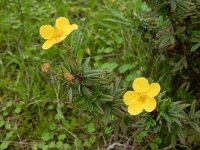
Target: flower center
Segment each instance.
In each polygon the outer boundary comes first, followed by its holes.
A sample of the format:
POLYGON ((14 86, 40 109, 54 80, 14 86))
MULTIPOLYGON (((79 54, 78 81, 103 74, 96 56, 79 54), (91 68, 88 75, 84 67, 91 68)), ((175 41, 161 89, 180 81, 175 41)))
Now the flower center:
POLYGON ((142 102, 140 103, 145 103, 145 101, 147 97, 146 95, 142 93, 138 93, 139 95, 138 101, 142 102))
POLYGON ((64 31, 56 29, 55 32, 56 30, 56 37, 62 37, 64 35, 64 31))

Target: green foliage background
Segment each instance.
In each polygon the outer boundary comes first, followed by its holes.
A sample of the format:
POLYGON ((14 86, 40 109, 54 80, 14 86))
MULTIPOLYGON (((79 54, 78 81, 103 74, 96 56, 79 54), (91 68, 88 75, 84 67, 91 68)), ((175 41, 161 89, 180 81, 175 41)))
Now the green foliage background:
POLYGON ((146 1, 136 0, 117 0, 113 1, 105 0, 78 0, 74 1, 60 0, 55 1, 47 0, 0 0, 1 13, 0 22, 0 149, 78 149, 102 149, 118 143, 119 148, 128 149, 134 147, 145 149, 156 149, 161 148, 176 149, 191 149, 199 146, 200 122, 199 124, 200 113, 199 109, 200 89, 199 49, 200 45, 200 2, 196 0, 150 0, 146 1), (140 76, 148 77, 150 81, 155 81, 160 83, 163 91, 158 98, 158 107, 156 111, 136 117, 129 116, 126 112, 126 108, 122 102, 122 96, 125 88, 131 89, 133 79, 140 76), (55 46, 47 51, 40 49, 43 42, 39 34, 39 26, 46 24, 54 24, 55 19, 61 16, 69 18, 70 22, 78 24, 80 28, 71 34, 64 42, 55 46), (67 65, 65 45, 70 45, 73 52, 78 60, 79 65, 74 69, 67 65), (65 71, 87 78, 82 83, 76 82, 71 86, 62 78, 65 71), (47 62, 51 64, 51 70, 49 74, 43 74, 40 67, 47 62), (90 57, 90 61, 85 58, 90 57))

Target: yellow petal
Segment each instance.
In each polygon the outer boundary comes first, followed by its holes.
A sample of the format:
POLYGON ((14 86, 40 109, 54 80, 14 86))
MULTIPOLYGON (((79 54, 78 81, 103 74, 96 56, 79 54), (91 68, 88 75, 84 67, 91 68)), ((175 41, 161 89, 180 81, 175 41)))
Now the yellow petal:
POLYGON ((55 43, 55 39, 50 39, 46 41, 42 46, 42 48, 46 50, 53 46, 55 43))
POLYGON ((128 91, 124 94, 123 98, 124 102, 126 105, 130 105, 134 102, 137 101, 138 97, 138 94, 136 92, 132 91, 128 91))
POLYGON ((74 24, 71 25, 67 27, 62 31, 64 31, 64 35, 67 36, 68 35, 75 30, 78 29, 78 25, 74 24))
POLYGON ((50 25, 44 25, 40 27, 40 35, 43 37, 41 38, 48 39, 52 38, 55 34, 55 29, 50 25))
POLYGON ((55 43, 53 44, 56 44, 62 41, 67 37, 65 36, 61 36, 63 37, 57 37, 55 43))
POLYGON ((156 108, 156 100, 153 98, 150 97, 144 100, 146 101, 143 103, 143 107, 147 112, 151 112, 152 111, 156 108))
POLYGON ((137 101, 135 101, 135 102, 131 104, 128 108, 128 112, 132 115, 136 115, 140 114, 143 110, 143 104, 141 102, 137 101))
POLYGON ((147 79, 143 77, 138 77, 140 78, 136 78, 133 82, 133 89, 137 92, 145 92, 149 87, 149 83, 147 79))
POLYGON ((158 95, 161 89, 160 85, 157 83, 154 83, 150 84, 149 88, 146 93, 146 95, 148 95, 150 97, 154 97, 158 95))
POLYGON ((78 29, 78 25, 77 24, 74 24, 70 25, 70 32, 74 31, 74 30, 78 29))
POLYGON ((69 34, 70 30, 70 27, 69 29, 70 25, 69 20, 68 19, 64 17, 59 17, 61 18, 56 19, 56 21, 55 25, 58 30, 64 31, 65 36, 67 33, 69 34))

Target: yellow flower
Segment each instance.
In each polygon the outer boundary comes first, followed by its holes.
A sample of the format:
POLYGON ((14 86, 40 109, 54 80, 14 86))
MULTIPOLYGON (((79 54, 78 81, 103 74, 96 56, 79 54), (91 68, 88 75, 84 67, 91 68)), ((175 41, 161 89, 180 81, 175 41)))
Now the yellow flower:
POLYGON ((153 98, 159 94, 161 88, 160 87, 159 83, 151 83, 150 85, 147 79, 143 77, 138 77, 140 78, 136 78, 133 82, 133 87, 134 91, 128 91, 124 94, 123 99, 125 104, 128 105, 128 112, 132 115, 136 115, 140 114, 143 110, 143 109, 148 112, 149 112, 153 111, 156 107, 156 100, 153 98))
POLYGON ((63 17, 61 17, 57 19, 56 18, 55 27, 53 27, 50 25, 44 25, 40 27, 40 34, 42 37, 42 38, 46 39, 46 41, 42 46, 42 48, 46 50, 47 49, 48 49, 53 46, 53 45, 58 43, 65 39, 70 33, 78 28, 79 27, 75 24, 71 24, 71 26, 67 18, 63 17))

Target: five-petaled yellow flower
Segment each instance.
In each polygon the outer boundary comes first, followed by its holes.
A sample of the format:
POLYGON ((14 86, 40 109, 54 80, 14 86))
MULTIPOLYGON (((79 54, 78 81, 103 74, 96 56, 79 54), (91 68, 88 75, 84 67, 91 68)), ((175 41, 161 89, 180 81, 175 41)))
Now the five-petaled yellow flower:
POLYGON ((140 78, 136 78, 133 82, 133 87, 134 91, 128 91, 124 94, 123 99, 125 104, 128 105, 128 112, 132 115, 137 115, 139 114, 144 110, 148 112, 149 112, 153 111, 156 107, 156 100, 153 98, 159 94, 161 88, 160 87, 159 83, 151 83, 150 85, 147 79, 143 77, 138 77, 140 78))
POLYGON ((67 18, 63 17, 61 17, 57 19, 56 18, 55 27, 53 27, 50 25, 44 25, 40 27, 40 34, 42 37, 42 38, 46 39, 46 41, 42 46, 42 48, 46 50, 47 49, 48 49, 53 46, 53 45, 58 43, 65 39, 70 33, 78 28, 79 27, 75 24, 71 24, 71 26, 67 18))

